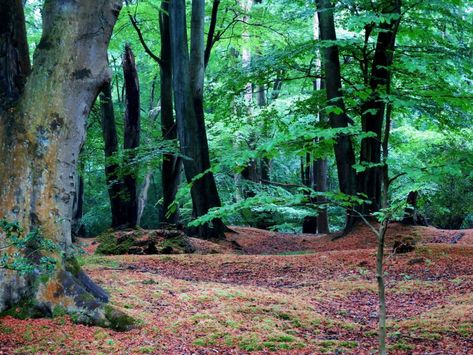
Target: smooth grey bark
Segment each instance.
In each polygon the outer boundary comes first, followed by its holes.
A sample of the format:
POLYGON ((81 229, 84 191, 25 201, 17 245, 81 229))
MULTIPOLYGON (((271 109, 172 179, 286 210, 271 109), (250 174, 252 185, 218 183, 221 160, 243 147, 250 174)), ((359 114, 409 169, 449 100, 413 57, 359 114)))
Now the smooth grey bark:
MULTIPOLYGON (((75 177, 79 153, 85 137, 86 118, 101 86, 110 78, 107 60, 107 49, 113 27, 121 7, 120 1, 111 0, 84 0, 80 2, 71 1, 46 0, 43 9, 43 34, 36 50, 34 66, 21 95, 14 105, 14 110, 0 112, 0 218, 18 221, 27 232, 37 228, 48 239, 56 243, 67 256, 71 249, 71 227, 73 196, 76 190, 75 177)), ((113 316, 104 304, 107 300, 107 295, 78 268, 69 268, 61 253, 57 253, 58 262, 55 271, 48 281, 42 283, 34 282, 39 275, 22 276, 15 271, 0 269, 0 312, 25 298, 29 297, 44 314, 51 314, 56 306, 63 307, 67 312, 77 314, 77 321, 108 325, 113 316)), ((17 1, 3 1, 0 5, 9 7, 17 1)), ((5 37, 1 36, 0 47, 4 47, 5 37)))
MULTIPOLYGON (((210 159, 205 125, 203 103, 204 65, 204 32, 205 0, 192 0, 191 37, 191 50, 189 55, 187 36, 186 8, 184 0, 173 0, 170 5, 170 19, 173 72, 173 85, 177 127, 181 153, 186 157, 183 161, 186 178, 191 185, 191 193, 193 204, 193 216, 198 217, 204 215, 213 207, 220 207, 221 205, 213 175, 210 169, 210 159)), ((221 220, 217 219, 210 224, 201 225, 196 232, 201 238, 223 238, 225 227, 221 220)))

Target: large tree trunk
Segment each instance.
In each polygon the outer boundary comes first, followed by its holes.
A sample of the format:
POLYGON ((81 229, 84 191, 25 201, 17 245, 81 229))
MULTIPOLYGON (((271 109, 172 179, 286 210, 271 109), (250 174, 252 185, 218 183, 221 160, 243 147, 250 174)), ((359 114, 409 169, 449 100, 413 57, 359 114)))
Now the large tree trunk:
MULTIPOLYGON (((161 48, 161 60, 160 64, 161 74, 161 126, 163 138, 167 140, 177 140, 177 134, 176 124, 174 119, 172 89, 172 68, 170 27, 169 18, 169 1, 163 0, 161 6, 162 10, 160 16, 161 48)), ((163 158, 161 179, 162 177, 163 202, 160 219, 161 223, 166 224, 177 224, 179 219, 179 210, 174 206, 170 209, 176 197, 181 178, 182 163, 181 158, 173 154, 164 154, 163 158)))
MULTIPOLYGON (((367 165, 366 169, 358 175, 358 192, 367 196, 368 203, 364 204, 361 212, 366 215, 379 211, 381 204, 381 190, 383 169, 381 158, 381 143, 383 139, 382 132, 386 106, 386 103, 380 94, 386 93, 390 80, 390 66, 392 65, 396 34, 399 23, 399 18, 380 25, 381 32, 378 35, 372 66, 370 80, 370 86, 372 93, 368 100, 362 104, 362 128, 363 132, 370 132, 376 135, 372 137, 364 138, 361 143, 360 158, 361 165, 367 165)), ((391 0, 384 9, 382 13, 397 14, 400 16, 401 6, 401 0, 391 0)))
POLYGON ((141 129, 140 124, 140 93, 138 77, 134 55, 128 43, 125 47, 125 52, 123 58, 123 67, 125 87, 125 99, 126 105, 124 131, 124 153, 123 166, 124 170, 123 183, 124 192, 123 201, 126 212, 126 219, 122 223, 124 227, 136 227, 138 215, 138 193, 137 191, 138 167, 135 159, 137 155, 136 151, 139 146, 141 129))
POLYGON ((112 228, 117 229, 121 227, 127 218, 127 212, 122 201, 123 191, 123 182, 120 175, 120 165, 118 161, 118 136, 116 127, 114 110, 112 98, 112 90, 111 83, 107 82, 103 87, 100 95, 100 99, 102 115, 101 123, 104 142, 105 162, 105 173, 111 208, 112 224, 112 228))
MULTIPOLYGON (((73 196, 76 190, 75 179, 78 156, 85 137, 85 122, 91 106, 104 82, 110 79, 107 61, 107 48, 113 27, 120 9, 120 1, 104 0, 62 1, 46 0, 43 10, 43 34, 35 54, 35 63, 22 94, 11 110, 0 112, 0 218, 18 221, 26 232, 39 229, 44 237, 59 245, 66 256, 71 252, 71 225, 73 196)), ((58 307, 77 315, 77 321, 109 325, 110 311, 104 304, 107 300, 106 294, 88 279, 78 266, 70 268, 62 258, 62 253, 55 253, 58 260, 55 271, 47 281, 38 282, 39 275, 35 273, 28 277, 11 270, 0 269, 0 312, 29 297, 37 308, 49 315, 58 307)), ((22 23, 22 14, 9 12, 18 1, 4 1, 0 1, 0 15, 9 14, 6 20, 22 23)), ((2 27, 3 34, 0 40, 0 48, 5 48, 5 40, 8 36, 2 27)))
MULTIPOLYGON (((345 111, 345 106, 343 96, 341 89, 341 78, 339 54, 338 46, 334 44, 323 49, 323 69, 326 83, 327 99, 330 105, 336 106, 341 112, 329 114, 329 121, 332 128, 344 128, 348 127, 349 119, 345 111)), ((334 148, 336 161, 340 191, 345 194, 352 196, 356 194, 356 173, 353 167, 355 163, 355 156, 352 141, 350 136, 345 134, 340 134, 337 138, 334 148)), ((316 0, 320 29, 320 39, 323 41, 336 41, 336 36, 334 20, 333 7, 330 0, 316 0)), ((354 219, 348 210, 346 230, 350 229, 354 219)))
MULTIPOLYGON (((174 96, 178 134, 181 152, 186 157, 183 161, 187 181, 192 184, 191 189, 194 216, 198 217, 206 214, 210 208, 221 206, 213 174, 209 171, 210 167, 210 162, 204 117, 203 102, 204 68, 204 28, 205 6, 204 0, 193 0, 192 5, 191 34, 191 53, 189 57, 186 24, 186 9, 184 0, 172 0, 170 8, 170 13, 173 72, 174 96)), ((223 238, 225 227, 222 221, 217 219, 210 224, 206 224, 198 228, 197 234, 203 238, 223 238)))

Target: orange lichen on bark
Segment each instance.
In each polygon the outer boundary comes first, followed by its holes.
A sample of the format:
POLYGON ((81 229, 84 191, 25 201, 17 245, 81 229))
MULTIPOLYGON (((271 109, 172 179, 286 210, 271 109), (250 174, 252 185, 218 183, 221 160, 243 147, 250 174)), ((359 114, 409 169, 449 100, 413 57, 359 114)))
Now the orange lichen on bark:
POLYGON ((41 286, 38 292, 37 298, 41 301, 47 303, 58 305, 60 305, 66 308, 74 305, 74 300, 64 295, 64 289, 57 278, 53 278, 45 284, 41 286))

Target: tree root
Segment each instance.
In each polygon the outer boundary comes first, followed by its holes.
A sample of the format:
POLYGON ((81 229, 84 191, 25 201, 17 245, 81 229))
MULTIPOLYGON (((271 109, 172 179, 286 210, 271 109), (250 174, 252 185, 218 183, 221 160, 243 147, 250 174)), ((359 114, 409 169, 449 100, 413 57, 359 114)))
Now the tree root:
POLYGON ((23 319, 30 318, 37 318, 41 316, 54 317, 69 314, 74 322, 89 325, 111 328, 118 331, 126 331, 132 329, 135 324, 135 320, 119 310, 108 304, 108 295, 102 288, 97 285, 81 270, 76 261, 67 260, 65 267, 60 267, 50 276, 41 276, 36 278, 28 294, 24 293, 22 299, 4 299, 2 304, 11 306, 2 313, 23 319))

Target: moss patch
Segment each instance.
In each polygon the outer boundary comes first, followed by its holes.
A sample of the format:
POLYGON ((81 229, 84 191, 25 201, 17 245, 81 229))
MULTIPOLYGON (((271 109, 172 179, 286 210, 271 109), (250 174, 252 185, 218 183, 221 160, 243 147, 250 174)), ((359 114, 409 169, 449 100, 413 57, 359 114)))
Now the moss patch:
POLYGON ((137 323, 136 320, 124 313, 113 307, 109 305, 105 305, 104 308, 106 319, 107 317, 108 324, 103 324, 105 326, 118 331, 126 331, 131 329, 136 326, 137 323))
POLYGON ((26 299, 18 304, 0 313, 0 317, 6 316, 10 316, 14 318, 24 320, 32 318, 40 318, 44 316, 43 312, 40 311, 32 299, 26 299))
POLYGON ((114 234, 110 233, 106 233, 98 236, 96 241, 100 243, 96 250, 96 254, 107 255, 119 255, 128 254, 129 250, 134 244, 134 238, 131 236, 122 236, 119 241, 114 234))

